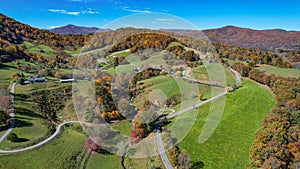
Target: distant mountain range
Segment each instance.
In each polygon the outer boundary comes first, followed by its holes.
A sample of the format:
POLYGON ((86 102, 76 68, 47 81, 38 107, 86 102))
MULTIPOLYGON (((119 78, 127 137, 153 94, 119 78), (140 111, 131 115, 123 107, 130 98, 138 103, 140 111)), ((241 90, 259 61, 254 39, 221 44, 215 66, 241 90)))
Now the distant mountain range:
MULTIPOLYGON (((255 30, 247 28, 243 28, 232 26, 225 26, 225 27, 214 29, 207 29, 202 31, 196 30, 169 29, 162 29, 160 30, 171 32, 182 35, 185 35, 196 38, 203 38, 203 33, 210 41, 215 42, 223 43, 235 46, 250 48, 256 48, 272 50, 279 48, 282 49, 295 49, 300 50, 300 31, 288 31, 279 29, 261 30, 255 30)), ((84 35, 98 31, 103 32, 109 31, 109 29, 101 29, 94 27, 86 27, 71 25, 67 25, 65 26, 49 30, 52 32, 60 34, 77 34, 84 35)))
POLYGON ((196 38, 197 37, 202 37, 204 33, 208 37, 210 41, 228 44, 232 46, 236 46, 250 48, 256 48, 272 50, 279 48, 282 49, 300 49, 300 32, 294 31, 287 31, 279 29, 261 30, 255 30, 247 28, 243 28, 232 26, 225 26, 225 27, 214 29, 209 29, 201 31, 195 30, 165 30, 170 31, 178 34, 185 35, 196 38))
POLYGON ((50 29, 51 32, 59 34, 65 34, 82 35, 86 35, 92 33, 94 33, 98 31, 99 32, 105 32, 110 30, 108 29, 101 29, 94 27, 89 27, 77 26, 70 24, 68 24, 68 25, 60 27, 54 28, 55 29, 50 29))

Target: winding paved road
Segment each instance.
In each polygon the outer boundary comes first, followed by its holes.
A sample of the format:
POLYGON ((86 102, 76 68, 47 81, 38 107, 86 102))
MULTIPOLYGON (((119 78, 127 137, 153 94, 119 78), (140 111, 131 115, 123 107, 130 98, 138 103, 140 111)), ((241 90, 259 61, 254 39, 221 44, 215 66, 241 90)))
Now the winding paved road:
MULTIPOLYGON (((172 169, 173 168, 165 152, 165 151, 162 140, 161 135, 161 134, 160 130, 156 130, 156 134, 155 135, 157 148, 159 152, 161 159, 166 169, 172 169)), ((163 120, 165 118, 170 119, 175 117, 186 112, 195 108, 197 108, 205 104, 221 97, 225 95, 226 95, 227 92, 224 92, 204 101, 198 103, 192 106, 179 111, 171 114, 165 117, 160 118, 159 121, 163 120)), ((161 123, 157 123, 155 128, 157 129, 160 128, 161 123)))
POLYGON ((194 105, 187 108, 181 110, 175 113, 171 114, 165 117, 168 119, 174 118, 175 117, 179 115, 195 108, 197 108, 203 105, 216 99, 225 95, 226 95, 227 92, 222 92, 224 93, 221 93, 211 98, 204 101, 198 103, 194 105))
MULTIPOLYGON (((171 169, 173 168, 165 152, 161 136, 161 134, 160 130, 156 130, 156 134, 155 135, 157 148, 159 152, 161 159, 166 169, 171 169)), ((175 117, 179 115, 195 108, 197 108, 205 104, 221 97, 227 94, 227 92, 224 92, 204 101, 198 103, 192 106, 179 111, 175 113, 169 114, 171 115, 166 116, 167 119, 170 119, 175 117)), ((241 78, 239 73, 233 69, 231 68, 228 69, 235 74, 236 80, 236 86, 238 87, 241 81, 241 78)), ((160 128, 161 123, 157 123, 155 128, 157 129, 160 128)), ((192 79, 191 79, 187 78, 188 80, 197 81, 192 79)), ((158 120, 161 121, 164 117, 163 117, 158 120)))
POLYGON ((239 73, 240 72, 238 72, 235 70, 231 68, 228 69, 235 74, 236 80, 236 87, 238 87, 241 81, 241 77, 239 73))
POLYGON ((12 153, 18 153, 34 149, 39 147, 47 143, 56 137, 60 132, 62 127, 67 124, 74 123, 80 123, 77 121, 68 121, 64 122, 58 125, 56 131, 51 136, 39 143, 25 148, 13 150, 0 150, 0 153, 7 153, 5 154, 12 153))
POLYGON ((10 115, 11 120, 9 129, 0 137, 0 143, 7 137, 14 127, 14 97, 15 87, 16 83, 13 83, 12 86, 10 93, 11 99, 11 108, 9 109, 10 115))
MULTIPOLYGON (((25 151, 34 149, 39 147, 47 143, 51 140, 55 138, 60 132, 62 127, 67 124, 74 123, 80 123, 77 121, 67 121, 58 125, 56 130, 51 136, 37 144, 25 148, 13 150, 0 150, 0 153, 7 153, 5 154, 12 153, 17 153, 25 151)), ((14 127, 14 95, 16 82, 12 84, 11 93, 11 101, 12 105, 10 111, 10 115, 11 121, 9 129, 0 137, 0 143, 6 138, 13 129, 14 127)))
POLYGON ((160 131, 158 129, 155 136, 155 137, 157 148, 159 152, 161 159, 166 169, 173 169, 173 168, 165 152, 165 151, 162 140, 160 131))

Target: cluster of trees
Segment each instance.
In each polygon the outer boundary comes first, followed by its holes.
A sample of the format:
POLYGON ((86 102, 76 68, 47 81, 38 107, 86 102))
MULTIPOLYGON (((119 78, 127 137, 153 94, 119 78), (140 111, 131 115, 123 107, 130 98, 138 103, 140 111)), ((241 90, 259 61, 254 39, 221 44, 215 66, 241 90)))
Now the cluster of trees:
POLYGON ((1 89, 0 94, 0 128, 3 127, 4 127, 9 123, 10 119, 8 110, 11 104, 11 100, 9 96, 9 94, 6 89, 1 89))
POLYGON ((240 62, 237 62, 233 64, 232 67, 234 69, 239 72, 242 76, 247 77, 248 77, 249 73, 250 69, 251 71, 251 67, 248 67, 250 66, 244 64, 240 62))
POLYGON ((300 68, 300 50, 285 50, 279 49, 275 51, 278 55, 285 58, 291 62, 291 66, 295 68, 300 68))
POLYGON ((94 152, 92 151, 99 152, 101 150, 101 146, 97 141, 97 144, 95 140, 96 138, 93 139, 89 137, 87 137, 85 142, 86 148, 87 148, 89 152, 94 152))
POLYGON ((168 151, 170 163, 172 163, 176 168, 181 169, 192 169, 201 168, 204 166, 197 163, 193 163, 187 151, 185 150, 181 150, 176 146, 175 146, 168 151))
POLYGON ((1 22, 0 25, 0 29, 2 30, 0 34, 0 39, 3 39, 7 41, 12 44, 22 44, 24 40, 31 41, 31 42, 35 41, 39 44, 43 44, 55 49, 72 49, 72 47, 83 46, 88 37, 80 35, 64 35, 64 36, 57 34, 51 33, 50 31, 46 30, 37 29, 25 24, 23 24, 12 19, 2 14, 0 14, 0 18, 1 22))
POLYGON ((115 45, 111 48, 109 52, 113 52, 120 51, 127 49, 130 49, 131 53, 133 53, 137 51, 137 50, 141 50, 151 48, 162 49, 166 49, 171 42, 178 42, 178 40, 176 38, 169 36, 165 34, 157 33, 142 33, 134 35, 133 35, 121 41, 116 45, 115 45))
POLYGON ((300 86, 299 79, 278 77, 274 75, 267 75, 256 69, 252 69, 249 73, 248 77, 262 84, 269 86, 274 93, 277 101, 276 107, 266 116, 262 123, 262 127, 255 135, 254 143, 250 152, 250 158, 253 166, 265 168, 296 168, 300 166, 300 103, 300 86))
POLYGON ((216 50, 219 55, 220 58, 224 58, 232 60, 243 61, 253 62, 254 66, 256 64, 267 64, 279 67, 289 68, 291 65, 287 60, 283 60, 281 56, 280 58, 279 55, 273 53, 265 50, 259 49, 249 48, 251 49, 232 46, 230 46, 226 44, 214 43, 216 50))
POLYGON ((1 123, 0 128, 3 127, 5 127, 9 122, 9 117, 10 119, 8 112, 1 109, 0 110, 0 125, 1 123))
POLYGON ((183 60, 188 62, 192 62, 199 61, 200 59, 200 58, 199 54, 197 54, 192 50, 185 50, 183 46, 179 45, 175 45, 177 46, 172 46, 167 48, 166 50, 176 55, 178 60, 183 60))
MULTIPOLYGON (((50 71, 50 70, 62 68, 73 68, 76 62, 76 59, 72 58, 72 56, 63 51, 66 50, 74 50, 75 48, 83 46, 88 39, 89 35, 85 36, 77 35, 60 35, 52 33, 46 30, 41 30, 22 23, 18 22, 13 19, 9 18, 2 14, 0 14, 0 21, 1 19, 0 28, 1 29, 0 36, 0 55, 2 56, 0 59, 0 66, 2 62, 10 62, 14 60, 20 59, 24 59, 26 61, 34 63, 50 71), (55 50, 54 54, 48 56, 50 57, 42 57, 40 53, 44 51, 36 52, 30 52, 23 43, 24 41, 28 41, 36 45, 45 45, 55 50)), ((23 65, 17 68, 31 73, 32 69, 37 69, 30 65, 23 65)))
POLYGON ((121 119, 122 117, 120 113, 118 112, 113 100, 111 88, 112 78, 112 76, 107 74, 102 73, 102 74, 98 76, 96 81, 95 82, 95 92, 97 104, 99 106, 102 117, 107 121, 115 120, 117 119, 121 119))
POLYGON ((58 112, 63 109, 66 105, 67 100, 71 99, 72 96, 71 89, 72 91, 71 87, 63 87, 65 88, 60 88, 53 90, 39 90, 32 93, 31 96, 32 100, 36 103, 37 103, 37 109, 43 117, 48 119, 51 121, 56 121, 57 119, 57 112, 58 112))

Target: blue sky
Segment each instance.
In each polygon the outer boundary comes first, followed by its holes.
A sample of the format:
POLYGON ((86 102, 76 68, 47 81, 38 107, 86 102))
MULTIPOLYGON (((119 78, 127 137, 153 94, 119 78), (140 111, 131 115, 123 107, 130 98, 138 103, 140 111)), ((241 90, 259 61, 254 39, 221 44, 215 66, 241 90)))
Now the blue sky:
POLYGON ((0 12, 10 17, 38 28, 49 29, 58 26, 62 26, 68 24, 72 24, 84 26, 91 26, 102 27, 119 18, 134 14, 139 14, 133 20, 129 21, 128 26, 135 26, 155 28, 186 28, 178 21, 183 21, 180 19, 175 19, 171 15, 178 17, 183 19, 193 24, 199 29, 214 28, 231 25, 256 29, 268 29, 279 28, 289 30, 296 30, 300 31, 300 0, 287 0, 283 1, 275 0, 250 0, 246 1, 236 0, 212 0, 208 1, 196 0, 183 1, 169 0, 0 0, 0 12), (165 13, 170 15, 166 16, 158 16, 150 21, 149 17, 155 15, 155 13, 165 13), (137 23, 142 23, 148 20, 146 25, 140 25, 137 23))

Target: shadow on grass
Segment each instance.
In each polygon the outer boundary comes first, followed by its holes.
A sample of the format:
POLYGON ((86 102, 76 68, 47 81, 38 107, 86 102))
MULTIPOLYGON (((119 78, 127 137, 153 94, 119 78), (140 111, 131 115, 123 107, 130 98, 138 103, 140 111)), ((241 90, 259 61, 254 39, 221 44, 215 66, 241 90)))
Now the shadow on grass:
POLYGON ((24 117, 14 117, 19 119, 22 120, 32 120, 32 118, 24 117))
POLYGON ((100 150, 95 151, 100 154, 109 155, 116 155, 104 149, 100 149, 100 150))
POLYGON ((10 128, 10 123, 6 124, 8 125, 2 126, 0 128, 0 132, 7 130, 10 128))
POLYGON ((1 68, 0 69, 5 70, 9 70, 10 68, 14 68, 15 70, 15 67, 13 66, 1 64, 1 68))
POLYGON ((22 101, 31 101, 29 99, 31 98, 27 95, 23 94, 14 94, 15 100, 22 101))
POLYGON ((192 165, 191 169, 199 169, 204 168, 204 163, 201 161, 196 161, 198 162, 193 162, 193 167, 192 165))
POLYGON ((14 123, 14 128, 16 128, 29 127, 33 125, 31 122, 26 122, 28 121, 21 120, 17 118, 15 118, 14 123))
POLYGON ((23 138, 19 138, 14 142, 16 143, 20 143, 29 141, 29 139, 23 138))
POLYGON ((39 118, 43 118, 44 117, 40 115, 35 113, 34 112, 22 107, 16 107, 16 114, 24 115, 27 116, 39 118))

